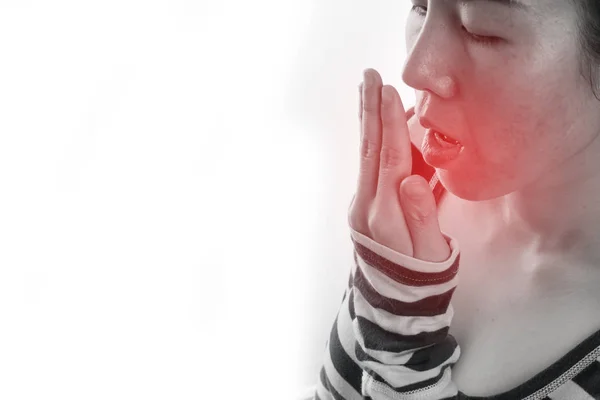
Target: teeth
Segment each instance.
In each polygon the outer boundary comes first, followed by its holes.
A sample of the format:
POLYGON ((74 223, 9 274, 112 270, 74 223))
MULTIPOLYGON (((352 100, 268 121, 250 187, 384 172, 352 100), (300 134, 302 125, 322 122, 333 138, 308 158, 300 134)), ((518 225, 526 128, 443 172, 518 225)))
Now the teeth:
POLYGON ((454 139, 447 136, 441 133, 436 131, 435 133, 438 137, 447 142, 455 145, 459 145, 460 143, 454 139))
POLYGON ((458 144, 458 142, 454 139, 450 138, 445 135, 442 134, 444 140, 448 141, 449 142, 454 144, 458 144))

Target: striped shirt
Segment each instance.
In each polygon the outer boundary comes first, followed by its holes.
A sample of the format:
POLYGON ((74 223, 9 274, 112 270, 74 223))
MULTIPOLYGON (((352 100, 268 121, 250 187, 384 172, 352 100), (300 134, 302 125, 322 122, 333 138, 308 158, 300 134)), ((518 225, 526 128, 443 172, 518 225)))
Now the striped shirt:
MULTIPOLYGON (((585 400, 600 399, 600 330, 590 336, 556 362, 525 383, 502 394, 486 397, 467 396, 457 388, 451 377, 452 367, 460 357, 460 347, 453 336, 448 333, 454 310, 450 301, 457 284, 457 275, 460 258, 458 243, 446 235, 452 251, 450 258, 444 262, 434 263, 421 261, 394 251, 351 229, 351 239, 354 246, 354 262, 340 308, 327 341, 324 360, 313 396, 313 400, 388 400, 392 399, 405 400, 585 400)), ((438 203, 445 191, 436 178, 433 169, 423 162, 420 152, 413 146, 413 173, 420 174, 429 180, 438 203)))

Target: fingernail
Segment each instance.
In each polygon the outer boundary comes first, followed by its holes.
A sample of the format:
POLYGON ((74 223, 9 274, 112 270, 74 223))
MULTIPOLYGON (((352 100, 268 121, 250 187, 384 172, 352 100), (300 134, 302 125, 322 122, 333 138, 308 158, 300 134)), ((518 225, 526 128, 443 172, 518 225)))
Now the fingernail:
POLYGON ((426 196, 427 192, 430 189, 421 182, 411 182, 407 184, 406 185, 406 192, 407 196, 414 200, 419 200, 426 196))
POLYGON ((427 195, 428 187, 421 182, 412 182, 407 184, 406 183, 405 193, 409 200, 407 209, 405 210, 412 219, 423 222, 427 219, 431 212, 429 202, 425 201, 427 195))

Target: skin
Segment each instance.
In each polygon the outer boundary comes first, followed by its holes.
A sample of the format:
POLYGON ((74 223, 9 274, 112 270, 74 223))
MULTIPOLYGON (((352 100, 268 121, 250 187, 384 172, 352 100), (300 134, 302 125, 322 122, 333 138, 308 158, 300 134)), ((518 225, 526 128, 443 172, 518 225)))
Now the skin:
MULTIPOLYGON (((408 55, 403 74, 403 80, 417 91, 416 117, 426 117, 446 133, 460 140, 464 148, 459 158, 443 169, 437 169, 438 176, 450 193, 451 208, 473 221, 472 231, 486 231, 486 237, 502 236, 518 238, 517 242, 505 245, 530 250, 541 255, 575 250, 580 264, 595 265, 600 258, 600 243, 597 232, 600 213, 600 156, 600 105, 587 81, 581 73, 581 58, 576 39, 577 15, 574 3, 561 0, 520 0, 522 7, 513 7, 486 0, 414 0, 414 6, 406 27, 408 55)), ((368 69, 361 90, 361 158, 357 192, 349 211, 350 226, 397 251, 427 261, 440 261, 450 253, 442 244, 437 211, 425 181, 410 176, 410 137, 402 103, 395 88, 383 84, 378 72, 368 69), (421 196, 411 196, 412 189, 421 189, 421 196), (392 101, 386 107, 385 97, 392 101)))
POLYGON ((576 40, 577 17, 573 3, 562 0, 520 0, 526 9, 511 9, 504 5, 478 0, 413 0, 414 5, 426 8, 426 16, 412 12, 407 25, 407 47, 409 51, 402 79, 417 91, 416 117, 406 122, 405 109, 394 87, 384 85, 377 71, 368 68, 361 89, 361 153, 358 189, 349 210, 350 227, 397 251, 425 261, 444 261, 450 252, 440 229, 457 239, 461 249, 461 281, 452 299, 457 311, 450 331, 464 350, 453 370, 453 380, 471 395, 492 395, 507 390, 534 376, 600 327, 597 310, 600 305, 600 240, 598 232, 600 221, 600 105, 580 69, 581 58, 576 40), (459 139, 465 147, 459 159, 436 172, 449 193, 438 211, 425 179, 410 175, 410 140, 420 142, 424 132, 417 119, 425 115, 448 134, 459 139), (472 39, 462 26, 475 35, 501 37, 493 46, 472 39), (384 103, 389 94, 392 103, 384 103))
POLYGON ((599 203, 593 198, 600 198, 600 106, 589 83, 581 74, 581 57, 576 39, 577 17, 573 2, 561 0, 519 0, 525 8, 512 8, 495 2, 481 1, 466 2, 455 0, 433 1, 413 0, 414 8, 407 21, 406 39, 409 52, 403 73, 403 81, 416 90, 417 102, 415 109, 417 116, 427 115, 447 133, 459 137, 464 147, 461 157, 446 169, 437 169, 440 180, 450 192, 461 199, 479 202, 472 210, 498 229, 511 229, 525 234, 523 241, 539 241, 539 247, 548 250, 579 240, 595 240, 600 211, 599 203), (486 36, 499 37, 500 41, 490 44, 476 40, 486 36))
POLYGON ((447 259, 450 254, 450 247, 441 233, 434 197, 425 179, 415 175, 411 176, 412 161, 411 156, 411 141, 404 110, 400 97, 396 89, 389 85, 383 86, 380 75, 374 70, 369 69, 364 72, 364 81, 359 87, 361 94, 359 118, 361 127, 360 154, 360 165, 356 193, 349 208, 348 219, 351 228, 396 251, 421 260, 438 262, 447 259))

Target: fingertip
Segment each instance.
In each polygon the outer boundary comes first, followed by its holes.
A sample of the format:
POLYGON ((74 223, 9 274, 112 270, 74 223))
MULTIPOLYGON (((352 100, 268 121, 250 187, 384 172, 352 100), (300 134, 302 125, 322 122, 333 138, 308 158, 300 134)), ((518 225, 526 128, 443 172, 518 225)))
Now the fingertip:
POLYGON ((382 88, 382 105, 385 106, 390 106, 394 104, 396 99, 396 92, 392 85, 384 85, 382 88))
POLYGON ((406 112, 403 105, 402 100, 399 93, 395 87, 391 85, 387 84, 382 86, 381 94, 382 100, 382 106, 390 110, 385 115, 386 119, 393 121, 398 121, 394 123, 402 123, 403 119, 405 124, 407 120, 406 112))
POLYGON ((420 224, 425 224, 436 211, 433 197, 433 193, 426 180, 422 177, 418 175, 412 175, 402 180, 400 187, 400 195, 402 206, 405 212, 406 217, 420 224))
POLYGON ((420 199, 427 195, 431 190, 427 181, 422 176, 418 175, 410 175, 404 179, 401 183, 400 188, 402 193, 405 194, 411 198, 420 199))
POLYGON ((381 85, 382 83, 382 79, 378 71, 372 68, 367 68, 363 70, 363 76, 366 86, 371 86, 377 84, 377 85, 381 85))
POLYGON ((401 182, 401 200, 404 216, 413 241, 414 257, 427 261, 436 262, 441 262, 449 257, 449 246, 441 232, 437 218, 437 209, 433 193, 427 181, 422 177, 418 175, 411 175, 401 182))

